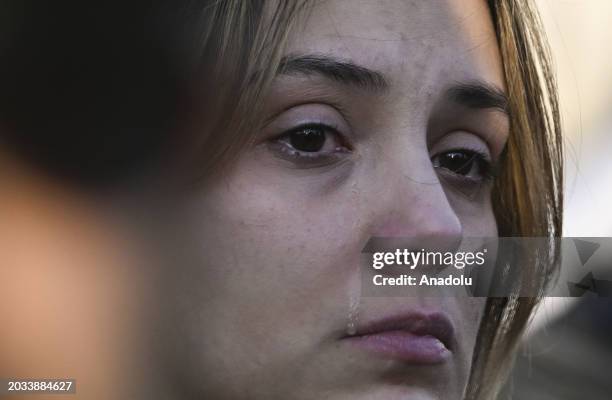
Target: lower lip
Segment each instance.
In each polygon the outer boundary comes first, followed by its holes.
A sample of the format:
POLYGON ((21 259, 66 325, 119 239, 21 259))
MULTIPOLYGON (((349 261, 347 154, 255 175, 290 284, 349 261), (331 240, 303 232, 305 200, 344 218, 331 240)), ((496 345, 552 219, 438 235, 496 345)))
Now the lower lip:
POLYGON ((418 335, 405 331, 387 331, 378 333, 359 336, 354 336, 346 338, 351 344, 381 357, 395 359, 407 363, 428 365, 445 363, 450 357, 451 353, 438 338, 430 335, 418 335))

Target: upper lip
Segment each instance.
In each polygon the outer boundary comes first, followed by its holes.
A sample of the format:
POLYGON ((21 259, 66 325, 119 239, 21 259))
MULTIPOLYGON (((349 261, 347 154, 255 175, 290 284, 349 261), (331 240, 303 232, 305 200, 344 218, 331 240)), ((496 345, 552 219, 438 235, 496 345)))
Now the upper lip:
POLYGON ((444 312, 421 312, 413 311, 413 312, 391 315, 376 320, 372 320, 358 326, 355 334, 345 336, 348 337, 363 336, 379 334, 392 331, 406 331, 414 334, 423 336, 428 335, 435 337, 443 343, 447 349, 452 351, 454 347, 455 335, 455 329, 449 317, 444 312))

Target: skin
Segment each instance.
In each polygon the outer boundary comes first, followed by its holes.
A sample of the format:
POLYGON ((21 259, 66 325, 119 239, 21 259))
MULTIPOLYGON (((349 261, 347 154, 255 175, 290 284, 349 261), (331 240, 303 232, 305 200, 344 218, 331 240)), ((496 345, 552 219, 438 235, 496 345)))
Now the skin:
POLYGON ((388 82, 383 90, 338 81, 315 72, 292 71, 277 77, 265 105, 264 126, 258 131, 255 143, 240 154, 236 164, 181 211, 184 246, 191 244, 192 267, 174 268, 165 283, 168 294, 163 327, 170 327, 172 356, 166 366, 180 377, 182 390, 211 399, 461 399, 466 387, 484 299, 451 297, 366 297, 360 295, 359 254, 366 242, 373 236, 408 236, 411 247, 426 247, 432 238, 459 244, 463 238, 498 236, 491 203, 491 182, 474 173, 469 181, 435 163, 443 153, 466 147, 483 153, 495 163, 508 138, 508 117, 498 109, 460 104, 447 97, 449 87, 461 83, 480 82, 503 92, 504 86, 501 58, 486 3, 480 0, 386 1, 330 0, 316 3, 304 24, 293 34, 286 52, 287 56, 324 55, 375 71, 388 82), (349 323, 357 324, 407 310, 443 311, 454 323, 457 345, 448 361, 435 365, 413 365, 367 353, 343 341, 349 323), (294 158, 285 132, 304 122, 326 123, 340 134, 326 132, 326 156, 318 159, 294 158))

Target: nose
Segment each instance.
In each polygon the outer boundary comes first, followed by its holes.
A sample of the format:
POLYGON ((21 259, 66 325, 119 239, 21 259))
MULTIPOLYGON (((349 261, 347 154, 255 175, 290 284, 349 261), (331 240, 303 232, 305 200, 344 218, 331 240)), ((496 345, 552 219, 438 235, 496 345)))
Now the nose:
POLYGON ((458 214, 453 207, 428 157, 424 157, 419 168, 412 168, 410 172, 401 172, 393 173, 393 179, 386 179, 385 189, 378 192, 385 194, 379 198, 379 213, 372 225, 371 236, 385 238, 400 238, 403 247, 408 247, 416 249, 425 248, 443 248, 451 251, 457 249, 461 242, 463 234, 463 226, 458 214))

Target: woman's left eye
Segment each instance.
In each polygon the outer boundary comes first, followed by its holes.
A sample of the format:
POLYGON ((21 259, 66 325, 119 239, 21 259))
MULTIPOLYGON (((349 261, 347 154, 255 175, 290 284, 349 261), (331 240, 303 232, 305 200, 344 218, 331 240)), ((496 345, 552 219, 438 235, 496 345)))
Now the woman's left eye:
POLYGON ((272 145, 285 156, 297 158, 307 158, 312 159, 329 156, 339 153, 349 152, 349 148, 345 145, 342 137, 335 128, 326 125, 318 124, 305 124, 292 129, 271 141, 272 145))
POLYGON ((484 181, 492 177, 492 164, 487 155, 474 150, 464 149, 456 149, 438 154, 432 157, 432 163, 435 168, 440 168, 460 177, 475 181, 484 181))

